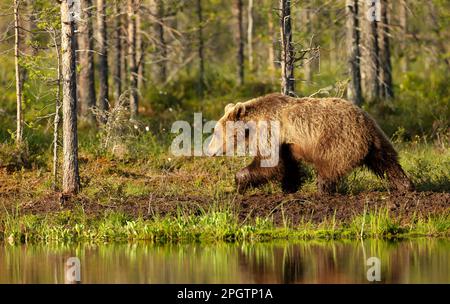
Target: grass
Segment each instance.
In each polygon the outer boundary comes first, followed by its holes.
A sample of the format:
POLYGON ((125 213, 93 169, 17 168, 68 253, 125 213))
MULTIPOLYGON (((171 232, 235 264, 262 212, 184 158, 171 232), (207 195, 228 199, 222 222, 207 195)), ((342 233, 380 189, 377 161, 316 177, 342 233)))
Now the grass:
POLYGON ((103 216, 94 218, 87 216, 81 208, 71 211, 63 211, 52 214, 42 215, 32 215, 8 214, 2 217, 0 224, 0 238, 11 243, 60 242, 78 242, 82 241, 95 242, 140 241, 144 240, 158 243, 189 242, 215 242, 270 241, 283 239, 288 240, 328 239, 358 239, 372 238, 381 239, 404 238, 422 236, 450 236, 450 213, 426 217, 418 217, 405 221, 401 218, 391 216, 388 210, 383 208, 373 212, 354 217, 349 223, 338 222, 333 218, 325 218, 322 222, 316 223, 307 219, 302 220, 300 224, 295 226, 291 225, 278 226, 274 225, 270 218, 257 218, 251 223, 241 222, 236 215, 228 211, 208 211, 200 215, 185 215, 180 211, 178 215, 173 217, 164 217, 158 216, 145 220, 141 218, 133 219, 124 213, 108 212, 103 216))

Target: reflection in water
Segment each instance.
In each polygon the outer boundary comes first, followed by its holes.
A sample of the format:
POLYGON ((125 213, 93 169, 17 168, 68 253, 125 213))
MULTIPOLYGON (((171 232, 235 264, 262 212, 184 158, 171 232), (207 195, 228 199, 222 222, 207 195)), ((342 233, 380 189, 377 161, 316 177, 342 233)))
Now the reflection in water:
POLYGON ((421 239, 398 242, 374 240, 358 241, 336 241, 322 242, 310 241, 290 243, 286 242, 267 243, 163 245, 141 243, 92 245, 86 244, 71 246, 57 245, 35 246, 13 246, 6 244, 0 245, 0 283, 64 283, 64 264, 69 257, 78 257, 81 262, 81 279, 83 283, 367 283, 366 274, 368 267, 365 262, 370 256, 378 257, 381 261, 381 280, 385 283, 450 283, 450 239, 421 239))

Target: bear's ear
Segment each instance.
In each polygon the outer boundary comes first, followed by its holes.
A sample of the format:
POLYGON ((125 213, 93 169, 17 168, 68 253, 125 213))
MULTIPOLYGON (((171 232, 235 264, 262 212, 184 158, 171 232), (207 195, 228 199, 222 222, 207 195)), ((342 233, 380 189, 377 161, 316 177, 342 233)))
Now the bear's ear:
POLYGON ((232 103, 228 103, 230 104, 226 105, 224 109, 224 113, 227 113, 230 109, 234 107, 234 104, 232 103))
POLYGON ((245 115, 246 109, 245 105, 242 103, 238 102, 234 107, 230 114, 230 119, 234 120, 238 120, 242 118, 245 115))

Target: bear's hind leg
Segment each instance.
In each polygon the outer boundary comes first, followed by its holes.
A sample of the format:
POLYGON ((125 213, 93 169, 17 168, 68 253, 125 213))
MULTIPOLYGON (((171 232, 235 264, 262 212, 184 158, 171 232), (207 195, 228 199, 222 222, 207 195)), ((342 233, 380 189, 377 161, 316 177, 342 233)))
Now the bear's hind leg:
POLYGON ((405 192, 406 191, 413 191, 414 187, 411 181, 403 170, 400 164, 399 164, 397 155, 394 149, 386 149, 387 151, 378 150, 374 149, 369 152, 364 162, 368 168, 381 178, 384 178, 385 174, 387 176, 390 186, 393 190, 405 192))
POLYGON ((324 177, 319 174, 318 173, 317 182, 318 193, 326 195, 336 193, 337 189, 337 179, 333 178, 328 178, 324 177))

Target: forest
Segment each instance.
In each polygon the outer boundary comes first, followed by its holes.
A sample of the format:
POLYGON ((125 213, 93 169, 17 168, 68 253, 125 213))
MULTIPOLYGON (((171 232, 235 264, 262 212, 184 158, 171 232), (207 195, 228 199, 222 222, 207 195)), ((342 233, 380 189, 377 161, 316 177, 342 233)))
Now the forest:
POLYGON ((418 235, 427 236, 448 236, 450 232, 450 42, 450 2, 443 0, 422 1, 408 0, 303 0, 60 0, 0 0, 0 9, 0 143, 0 238, 11 243, 62 241, 148 240, 162 242, 297 239, 383 238, 418 235), (202 122, 219 119, 228 103, 243 102, 275 91, 292 97, 343 98, 364 109, 375 119, 399 152, 401 165, 415 186, 415 191, 400 193, 390 191, 385 181, 363 168, 352 171, 337 185, 338 193, 330 196, 317 194, 314 169, 307 168, 308 177, 303 187, 293 194, 284 194, 278 184, 272 182, 241 194, 236 191, 233 174, 250 162, 248 157, 224 157, 174 156, 169 149, 177 133, 170 129, 175 121, 185 121, 194 126, 194 113, 202 113, 202 122))

